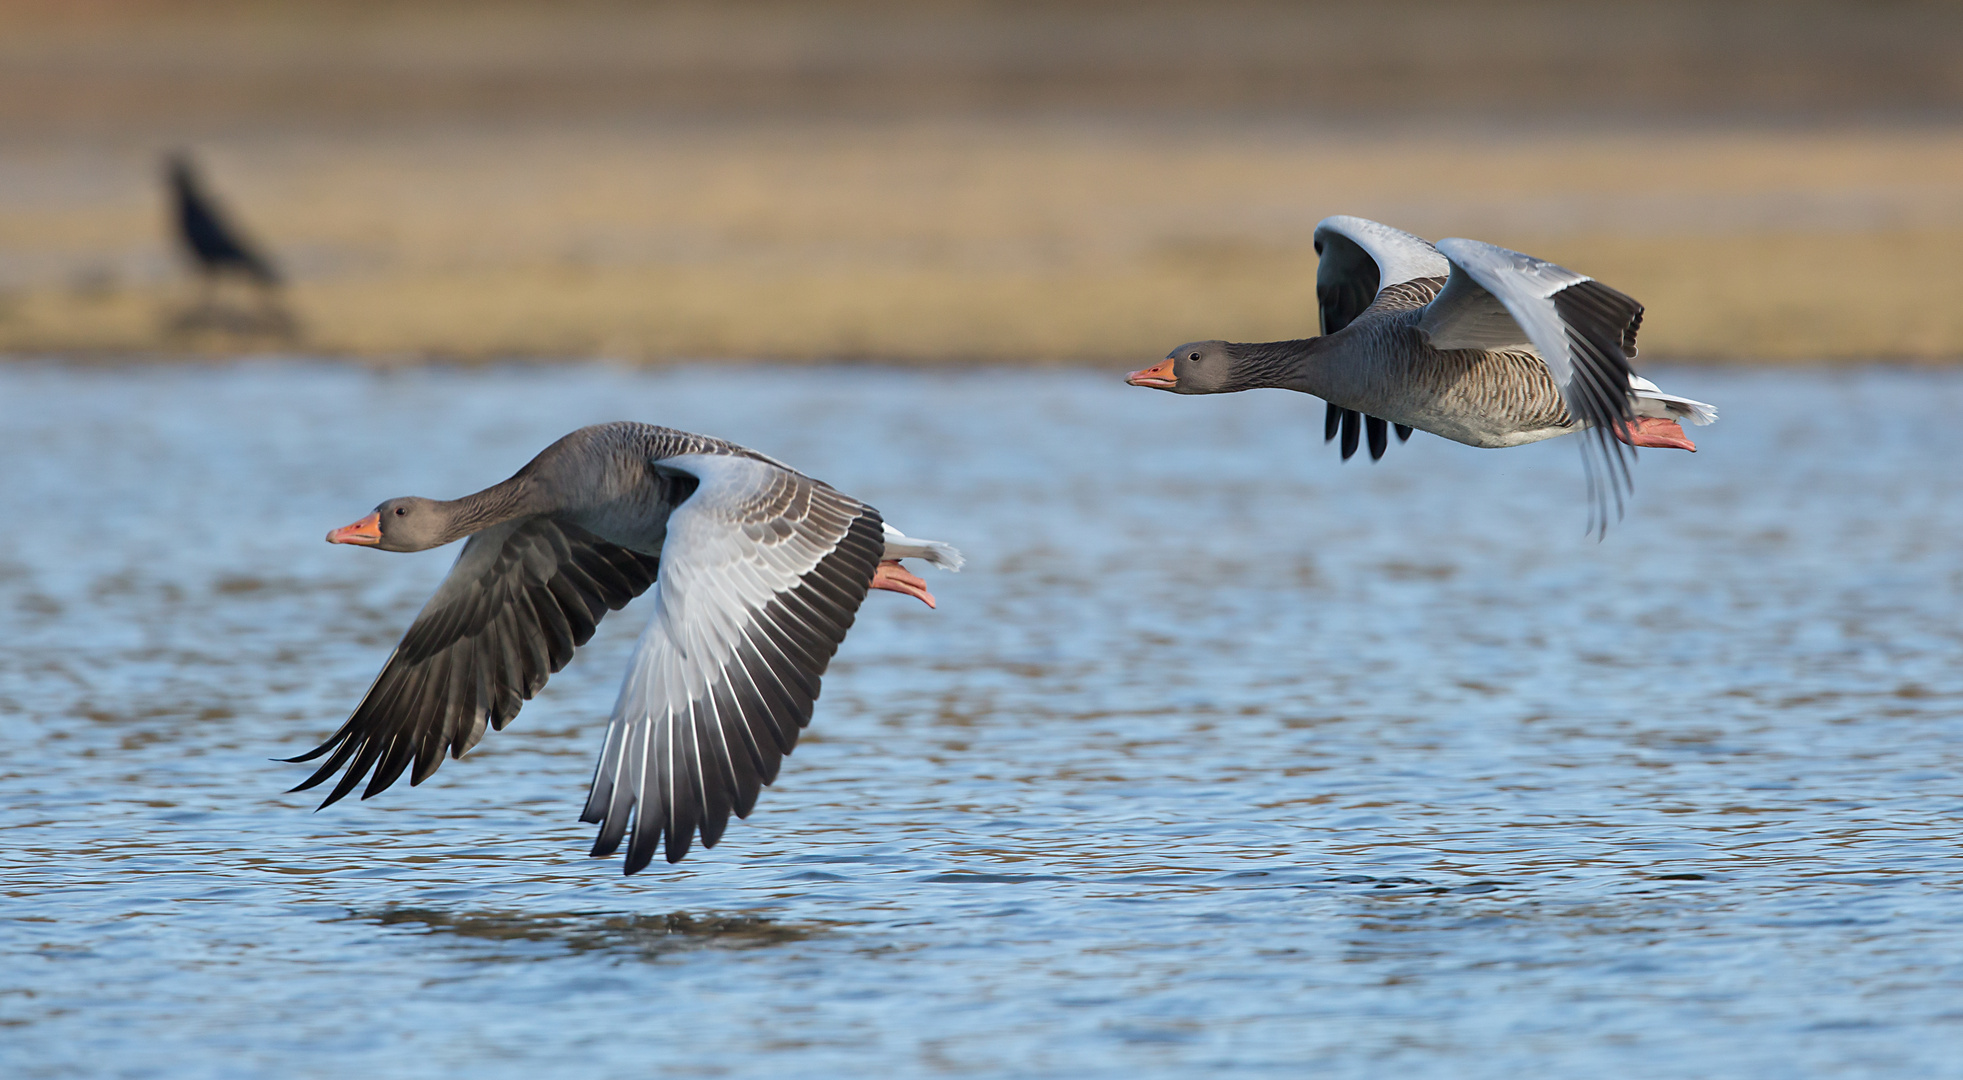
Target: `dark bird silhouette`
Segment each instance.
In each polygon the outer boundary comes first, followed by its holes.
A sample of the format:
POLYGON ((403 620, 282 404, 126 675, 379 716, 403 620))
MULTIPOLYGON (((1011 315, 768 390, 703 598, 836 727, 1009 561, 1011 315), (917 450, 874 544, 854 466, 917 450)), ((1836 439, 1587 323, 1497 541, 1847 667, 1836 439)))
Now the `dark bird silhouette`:
POLYGON ((234 223, 228 220, 217 202, 203 184, 187 155, 178 152, 167 159, 167 174, 173 197, 178 238, 200 274, 208 284, 224 273, 236 274, 267 288, 278 287, 282 277, 269 259, 252 245, 234 223))

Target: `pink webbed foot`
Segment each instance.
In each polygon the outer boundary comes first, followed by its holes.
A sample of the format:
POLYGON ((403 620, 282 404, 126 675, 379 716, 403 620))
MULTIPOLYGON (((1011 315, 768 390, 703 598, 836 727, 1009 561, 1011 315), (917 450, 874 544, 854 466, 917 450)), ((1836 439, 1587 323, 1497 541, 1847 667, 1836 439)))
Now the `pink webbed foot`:
POLYGON ((928 589, 924 580, 905 569, 898 560, 887 560, 879 563, 871 583, 871 588, 897 592, 918 598, 930 608, 936 608, 936 600, 928 589))
POLYGON ((1616 426, 1614 432, 1617 438, 1630 445, 1640 447, 1672 448, 1695 452, 1697 447, 1685 434, 1678 422, 1664 418, 1650 417, 1639 417, 1629 424, 1616 426))

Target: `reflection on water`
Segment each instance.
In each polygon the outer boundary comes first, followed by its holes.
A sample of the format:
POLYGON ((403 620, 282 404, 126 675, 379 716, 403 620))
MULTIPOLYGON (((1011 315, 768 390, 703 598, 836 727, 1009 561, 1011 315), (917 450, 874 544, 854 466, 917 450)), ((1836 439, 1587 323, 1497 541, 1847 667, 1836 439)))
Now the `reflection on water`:
MULTIPOLYGON (((659 915, 608 914, 599 912, 535 914, 520 912, 470 912, 401 907, 349 915, 382 926, 413 925, 432 933, 485 942, 528 942, 558 946, 556 952, 526 958, 544 959, 558 951, 622 953, 650 961, 684 949, 709 947, 754 948, 803 940, 821 932, 820 928, 745 916, 696 916, 681 912, 659 915)), ((496 959, 519 958, 522 954, 501 950, 489 956, 496 959)))
POLYGON ((1122 387, 1113 373, 565 369, 375 372, 271 363, 212 369, 0 368, 1 544, 0 757, 0 1056, 11 1075, 458 1076, 832 1075, 1205 1076, 1854 1076, 1943 1074, 1963 1058, 1963 718, 1963 374, 1669 371, 1668 386, 1724 408, 1697 455, 1644 453, 1629 520, 1590 541, 1573 446, 1474 451, 1421 435, 1373 466, 1322 446, 1319 404, 1284 392, 1189 400, 1122 387), (813 728, 752 814, 711 850, 625 880, 577 818, 614 690, 646 609, 620 612, 513 724, 421 785, 315 812, 288 757, 338 725, 452 557, 333 549, 320 536, 387 496, 475 491, 577 424, 628 417, 720 434, 776 454, 876 504, 900 527, 961 544, 969 571, 934 578, 940 611, 872 596, 831 671, 813 728))

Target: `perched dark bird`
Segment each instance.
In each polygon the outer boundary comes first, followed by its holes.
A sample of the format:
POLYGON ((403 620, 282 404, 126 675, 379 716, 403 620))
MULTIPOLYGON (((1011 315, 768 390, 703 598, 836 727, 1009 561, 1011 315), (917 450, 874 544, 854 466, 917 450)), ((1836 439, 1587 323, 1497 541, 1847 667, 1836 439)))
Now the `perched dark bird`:
POLYGON ((501 729, 594 632, 599 619, 653 587, 653 618, 639 641, 614 710, 582 820, 601 826, 592 854, 610 855, 627 839, 626 874, 645 868, 658 850, 672 863, 684 857, 695 835, 713 847, 733 814, 745 818, 810 719, 823 673, 871 589, 892 590, 935 604, 923 581, 899 565, 903 557, 957 570, 963 558, 948 544, 904 537, 870 506, 753 451, 720 440, 640 423, 615 423, 580 429, 551 445, 509 480, 457 500, 396 498, 326 539, 390 551, 420 551, 469 537, 448 576, 422 610, 349 720, 320 747, 291 761, 328 758, 296 791, 343 774, 322 806, 338 801, 368 778, 362 798, 378 794, 406 772, 413 786, 434 773, 446 752, 459 758, 489 730, 501 729))
POLYGON ((178 239, 207 284, 224 274, 235 274, 266 288, 281 285, 281 276, 269 259, 247 240, 239 228, 225 216, 218 203, 204 186, 187 155, 178 152, 167 159, 167 177, 172 193, 178 239))

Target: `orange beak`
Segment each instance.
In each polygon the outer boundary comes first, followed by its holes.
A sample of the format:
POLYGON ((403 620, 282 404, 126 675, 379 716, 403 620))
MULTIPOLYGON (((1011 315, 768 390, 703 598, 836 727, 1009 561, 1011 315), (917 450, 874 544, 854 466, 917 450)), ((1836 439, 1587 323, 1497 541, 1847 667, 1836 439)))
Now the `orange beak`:
POLYGON ((348 544, 363 546, 376 546, 382 541, 379 512, 372 513, 352 524, 330 531, 326 537, 327 543, 348 544))
POLYGON ((879 562, 871 584, 872 588, 898 592, 918 598, 931 608, 936 608, 935 599, 928 590, 925 581, 907 570, 896 559, 879 562))
POLYGON ((1173 371, 1174 360, 1171 356, 1154 366, 1129 373, 1126 380, 1128 384, 1136 386, 1165 389, 1176 388, 1177 380, 1173 371))

